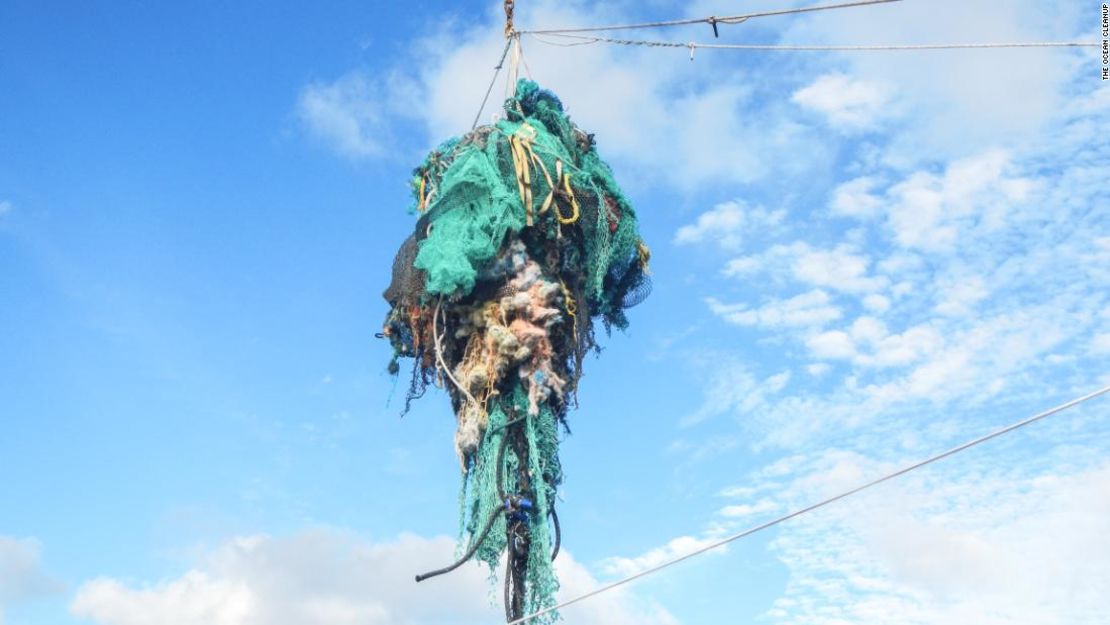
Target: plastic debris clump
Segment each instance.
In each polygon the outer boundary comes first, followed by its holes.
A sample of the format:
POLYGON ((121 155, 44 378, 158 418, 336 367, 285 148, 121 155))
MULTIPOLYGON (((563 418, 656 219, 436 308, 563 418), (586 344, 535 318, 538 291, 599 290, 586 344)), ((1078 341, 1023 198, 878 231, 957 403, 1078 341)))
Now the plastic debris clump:
POLYGON ((494 568, 505 549, 525 554, 516 562, 510 557, 506 575, 524 600, 515 610, 534 611, 552 605, 558 584, 550 562, 558 540, 554 503, 562 475, 558 454, 558 436, 576 396, 585 354, 596 348, 594 322, 599 319, 606 327, 626 328, 625 309, 640 302, 649 293, 648 249, 639 236, 636 215, 595 148, 593 136, 575 127, 556 96, 523 79, 504 107, 504 119, 443 143, 414 171, 412 212, 418 216, 414 233, 404 242, 394 261, 392 282, 384 295, 391 307, 383 329, 395 352, 389 369, 397 374, 401 357, 414 359, 406 406, 432 383, 447 388, 457 420, 455 447, 463 471, 463 536, 476 557, 494 568))

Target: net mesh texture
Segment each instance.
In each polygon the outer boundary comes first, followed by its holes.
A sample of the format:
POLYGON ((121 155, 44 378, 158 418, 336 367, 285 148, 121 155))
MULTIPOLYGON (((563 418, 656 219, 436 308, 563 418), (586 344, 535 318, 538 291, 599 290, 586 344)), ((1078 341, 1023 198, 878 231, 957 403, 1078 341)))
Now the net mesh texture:
POLYGON ((562 476, 557 444, 581 376, 584 355, 596 349, 594 322, 599 319, 607 330, 627 327, 626 309, 641 302, 650 291, 648 249, 639 236, 636 215, 595 148, 594 138, 574 126, 557 97, 528 80, 520 80, 504 107, 504 118, 441 144, 414 172, 412 213, 418 216, 416 226, 395 257, 391 284, 383 295, 390 305, 383 332, 395 351, 389 370, 397 374, 401 357, 414 359, 406 406, 433 382, 447 388, 457 420, 455 444, 462 472, 462 542, 473 546, 488 518, 498 516, 474 555, 494 570, 507 545, 508 524, 522 525, 530 542, 526 563, 525 611, 530 612, 553 605, 558 583, 552 568, 552 514, 562 476), (507 496, 525 494, 533 507, 514 516, 497 514, 507 496))

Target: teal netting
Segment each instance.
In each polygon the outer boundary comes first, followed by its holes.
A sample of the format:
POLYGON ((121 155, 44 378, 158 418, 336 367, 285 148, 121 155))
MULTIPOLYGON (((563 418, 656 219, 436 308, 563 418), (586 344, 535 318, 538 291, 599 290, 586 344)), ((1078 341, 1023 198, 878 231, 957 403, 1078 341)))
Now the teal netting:
POLYGON ((505 106, 505 119, 443 143, 414 171, 412 212, 419 215, 416 228, 397 254, 386 298, 391 306, 384 329, 396 352, 390 370, 397 373, 399 357, 415 358, 408 398, 418 397, 433 379, 447 387, 457 419, 455 442, 464 476, 462 503, 464 543, 478 540, 489 518, 497 518, 474 555, 492 568, 506 552, 510 535, 526 548, 510 549, 510 575, 529 612, 551 605, 558 585, 550 559, 554 541, 551 519, 562 474, 558 457, 558 434, 574 399, 585 353, 594 348, 594 319, 622 328, 626 326, 625 309, 638 303, 650 291, 647 276, 648 251, 639 236, 635 212, 619 189, 607 164, 597 154, 593 138, 572 124, 558 97, 523 79, 505 106))

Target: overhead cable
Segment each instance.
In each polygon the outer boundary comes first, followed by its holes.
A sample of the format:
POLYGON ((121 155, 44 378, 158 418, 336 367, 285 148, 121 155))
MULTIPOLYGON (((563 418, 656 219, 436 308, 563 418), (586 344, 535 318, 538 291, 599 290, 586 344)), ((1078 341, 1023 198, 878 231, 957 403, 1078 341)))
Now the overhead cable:
POLYGON ((754 18, 786 15, 890 3, 902 0, 859 0, 854 2, 824 5, 818 5, 719 17, 715 16, 652 22, 589 27, 552 29, 537 29, 516 31, 522 34, 555 34, 623 30, 679 26, 703 23, 711 25, 720 24, 739 24, 754 18))
POLYGON ((678 48, 690 50, 691 56, 696 49, 767 51, 906 51, 966 49, 1039 48, 1099 47, 1099 43, 1091 41, 1015 42, 951 43, 929 44, 876 44, 854 45, 802 45, 780 44, 719 44, 709 43, 619 39, 558 33, 552 33, 546 36, 574 40, 567 43, 554 42, 532 34, 533 38, 544 44, 566 47, 599 43, 660 48, 678 48))
POLYGON ((973 447, 1110 392, 1110 385, 1064 403, 995 431, 957 446, 944 452, 915 463, 854 488, 772 520, 719 540, 688 553, 603 586, 551 607, 540 610, 518 619, 510 621, 505 625, 516 625, 601 594, 638 579, 655 573, 686 560, 830 504, 882 483, 973 447))

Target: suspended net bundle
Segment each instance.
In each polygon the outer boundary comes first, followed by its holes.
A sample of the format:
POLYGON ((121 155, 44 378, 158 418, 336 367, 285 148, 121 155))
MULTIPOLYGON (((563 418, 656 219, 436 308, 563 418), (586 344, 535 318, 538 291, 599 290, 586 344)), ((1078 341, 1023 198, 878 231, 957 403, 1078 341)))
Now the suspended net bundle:
POLYGON ((562 474, 558 456, 558 437, 575 398, 585 355, 595 347, 594 321, 600 319, 606 330, 628 326, 624 310, 641 302, 649 292, 648 249, 639 236, 636 215, 596 151, 593 137, 572 124, 557 96, 524 79, 504 105, 505 118, 443 143, 414 171, 412 212, 419 216, 414 233, 402 244, 394 263, 392 281, 384 295, 391 307, 383 329, 395 352, 389 370, 397 374, 401 357, 415 360, 405 408, 432 383, 447 388, 457 420, 455 444, 463 475, 462 504, 463 541, 476 558, 495 568, 503 551, 527 545, 524 558, 508 558, 506 601, 512 584, 523 602, 513 612, 530 612, 551 606, 558 585, 550 562, 558 547, 554 505, 562 474))

